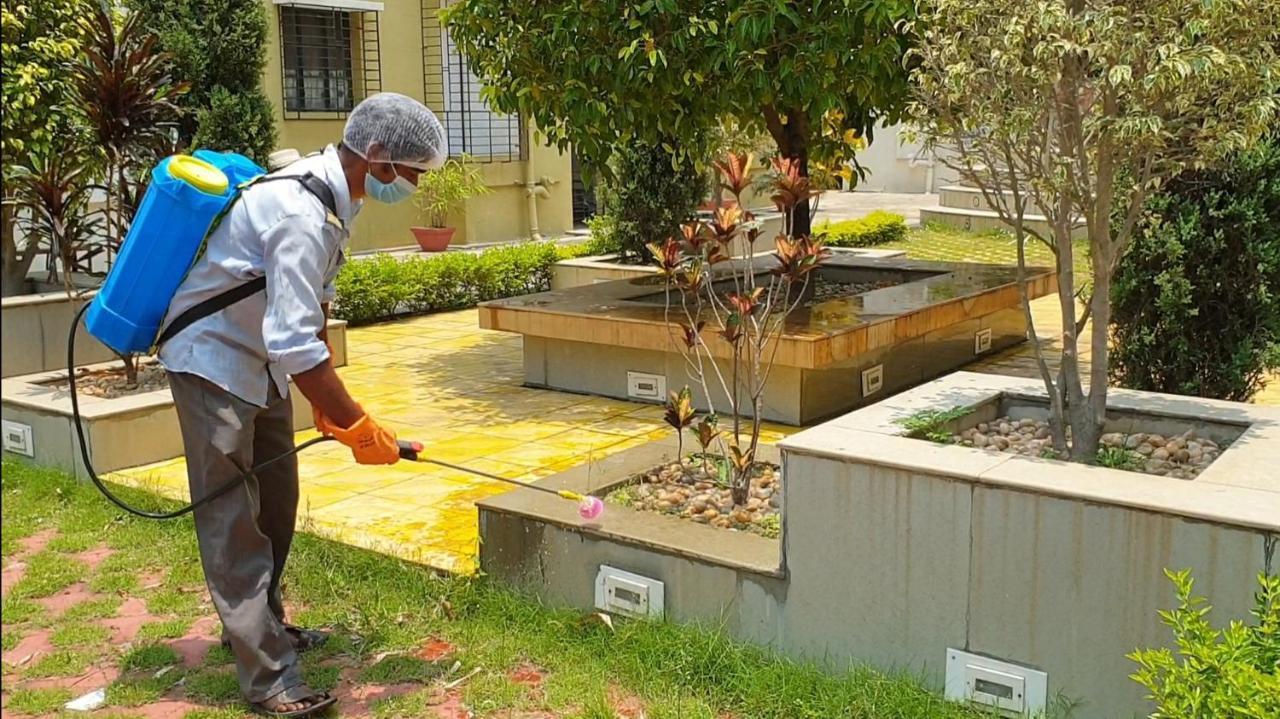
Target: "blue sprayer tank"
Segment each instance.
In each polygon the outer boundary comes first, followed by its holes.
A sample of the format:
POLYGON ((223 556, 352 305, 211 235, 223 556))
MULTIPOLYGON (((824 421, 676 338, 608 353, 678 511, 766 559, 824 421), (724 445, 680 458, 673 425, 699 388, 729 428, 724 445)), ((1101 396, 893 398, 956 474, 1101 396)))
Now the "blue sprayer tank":
POLYGON ((87 310, 85 324, 89 333, 119 354, 146 353, 153 345, 172 299, 195 259, 211 224, 234 197, 236 186, 266 172, 246 157, 239 154, 197 150, 193 156, 175 155, 162 160, 152 171, 152 179, 107 278, 87 310))

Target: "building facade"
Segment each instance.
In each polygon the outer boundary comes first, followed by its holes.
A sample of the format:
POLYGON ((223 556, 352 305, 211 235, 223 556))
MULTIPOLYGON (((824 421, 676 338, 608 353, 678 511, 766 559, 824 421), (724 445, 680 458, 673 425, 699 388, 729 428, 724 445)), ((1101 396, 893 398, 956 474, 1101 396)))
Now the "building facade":
MULTIPOLYGON (((361 99, 380 91, 394 91, 419 99, 436 112, 446 127, 451 156, 467 155, 480 166, 491 193, 471 200, 448 224, 457 228, 453 243, 473 245, 527 239, 536 235, 556 237, 573 227, 573 171, 570 157, 535 141, 531 126, 521 118, 492 111, 480 97, 480 85, 437 17, 443 0, 263 0, 269 15, 269 48, 262 86, 275 107, 280 149, 294 148, 304 155, 340 140, 346 115, 361 99)), ((352 243, 355 251, 413 246, 410 226, 426 224, 411 202, 391 206, 368 203, 355 225, 352 243)))

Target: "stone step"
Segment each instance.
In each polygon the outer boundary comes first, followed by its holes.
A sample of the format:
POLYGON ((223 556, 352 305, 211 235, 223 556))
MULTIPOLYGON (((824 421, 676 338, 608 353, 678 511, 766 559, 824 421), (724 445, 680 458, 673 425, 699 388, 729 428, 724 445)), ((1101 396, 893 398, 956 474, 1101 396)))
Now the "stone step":
MULTIPOLYGON (((966 209, 940 206, 936 207, 920 208, 922 224, 934 223, 980 233, 998 230, 1011 233, 1011 227, 1002 221, 997 212, 987 209, 966 209)), ((1029 214, 1024 217, 1024 223, 1028 229, 1049 236, 1051 228, 1044 215, 1029 214)), ((1083 223, 1077 223, 1072 230, 1072 239, 1082 239, 1087 235, 1083 223)))
MULTIPOLYGON (((987 210, 992 209, 980 189, 962 185, 952 185, 940 188, 939 193, 939 202, 942 207, 971 210, 987 210)), ((1013 199, 1013 191, 1005 191, 998 194, 1005 206, 1009 206, 1013 199)), ((1036 214, 1044 215, 1039 207, 1033 205, 1030 209, 1036 214)))

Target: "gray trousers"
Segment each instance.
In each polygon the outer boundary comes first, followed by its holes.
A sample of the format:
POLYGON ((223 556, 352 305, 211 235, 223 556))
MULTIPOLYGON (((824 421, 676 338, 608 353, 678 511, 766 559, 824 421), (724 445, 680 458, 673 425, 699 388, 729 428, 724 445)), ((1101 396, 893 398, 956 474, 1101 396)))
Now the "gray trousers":
MULTIPOLYGON (((194 513, 199 550, 208 588, 234 653, 241 691, 250 702, 260 702, 302 682, 291 635, 285 629, 280 583, 295 529, 299 492, 296 456, 276 463, 194 513)), ((294 448, 291 402, 281 397, 272 382, 268 407, 261 408, 240 399, 204 379, 191 374, 169 373, 168 377, 180 423, 185 449, 190 491, 193 501, 205 496, 251 467, 294 448)))

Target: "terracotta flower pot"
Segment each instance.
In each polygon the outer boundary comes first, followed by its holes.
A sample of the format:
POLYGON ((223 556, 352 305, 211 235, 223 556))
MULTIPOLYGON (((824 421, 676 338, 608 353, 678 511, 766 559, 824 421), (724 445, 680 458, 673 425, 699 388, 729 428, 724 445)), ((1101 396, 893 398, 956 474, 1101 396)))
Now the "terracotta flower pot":
POLYGON ((412 232, 419 246, 424 252, 441 252, 448 249, 456 228, 448 227, 442 228, 428 227, 411 227, 412 232))

